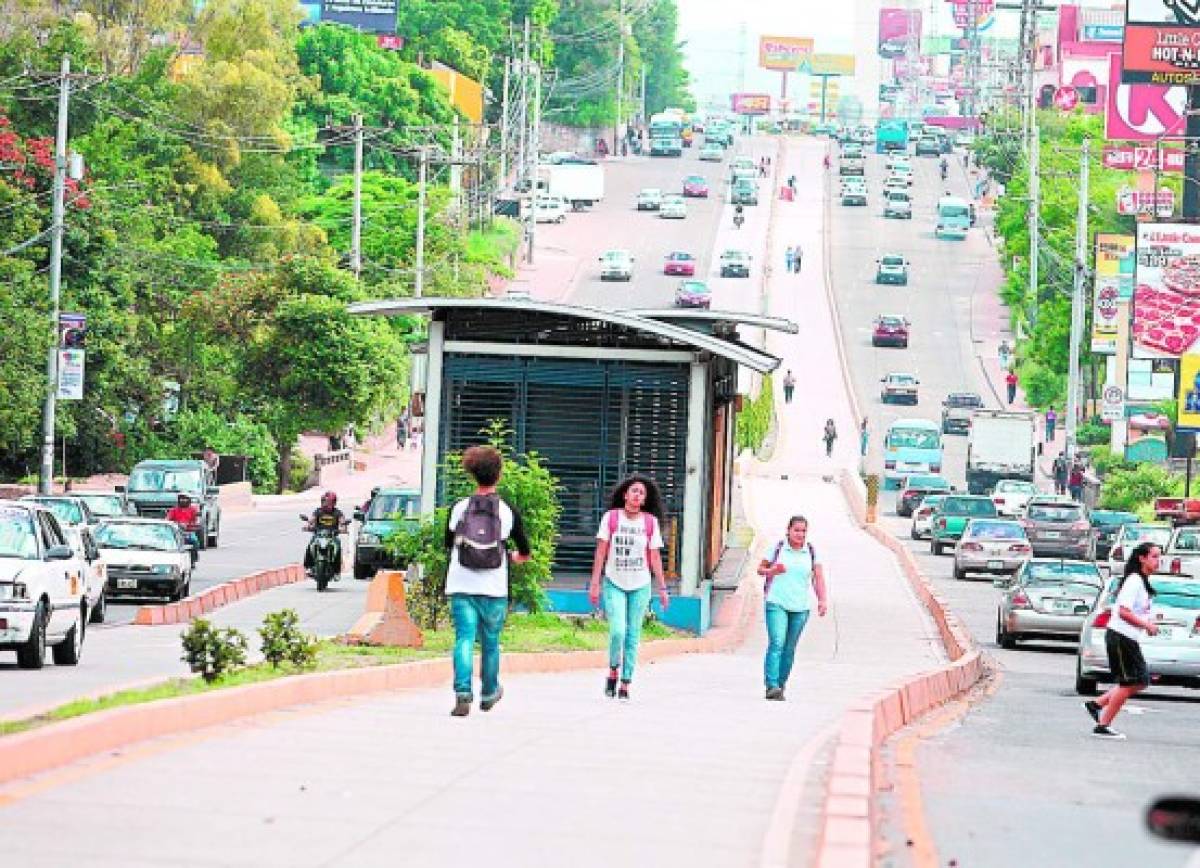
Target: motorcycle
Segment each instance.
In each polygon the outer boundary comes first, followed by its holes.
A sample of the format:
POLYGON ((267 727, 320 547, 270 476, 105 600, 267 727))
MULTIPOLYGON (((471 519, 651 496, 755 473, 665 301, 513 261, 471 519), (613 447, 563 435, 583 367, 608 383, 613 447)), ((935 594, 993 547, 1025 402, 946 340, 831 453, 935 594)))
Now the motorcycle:
POLYGON ((944 160, 940 165, 940 174, 943 181, 947 179, 948 169, 947 165, 944 160))
POLYGON ((745 218, 740 206, 739 205, 733 216, 733 221, 735 228, 739 229, 742 227, 745 218))
MULTIPOLYGON (((310 545, 313 551, 311 572, 320 592, 325 591, 329 583, 337 578, 341 571, 340 548, 338 544, 338 535, 345 532, 345 528, 315 528, 310 545)), ((301 518, 307 526, 310 520, 308 516, 301 514, 301 518)))

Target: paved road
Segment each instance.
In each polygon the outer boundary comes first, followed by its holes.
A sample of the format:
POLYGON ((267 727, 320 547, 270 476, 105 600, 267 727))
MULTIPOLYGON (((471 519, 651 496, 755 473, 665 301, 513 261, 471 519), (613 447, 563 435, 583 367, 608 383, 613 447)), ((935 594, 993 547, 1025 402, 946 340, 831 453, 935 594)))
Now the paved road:
MULTIPOLYGON (((1200 773, 1200 739, 1195 726, 1200 699, 1194 692, 1158 690, 1135 704, 1146 712, 1120 720, 1131 740, 1114 745, 1090 739, 1091 722, 1073 691, 1074 646, 1035 643, 1007 652, 994 643, 998 592, 985 580, 958 582, 951 577, 951 557, 932 557, 927 543, 909 542, 924 570, 1003 673, 999 692, 973 709, 962 725, 927 743, 920 754, 925 803, 941 857, 969 866, 1011 866, 1014 853, 1024 853, 1030 864, 1180 864, 1180 851, 1149 839, 1142 830, 1141 810, 1155 793, 1196 791, 1200 773)), ((883 220, 877 194, 885 174, 881 157, 871 156, 867 167, 872 204, 864 209, 831 204, 833 271, 843 334, 856 391, 872 430, 869 469, 882 471, 880 440, 888 422, 911 414, 938 421, 941 401, 948 391, 975 390, 993 407, 998 405, 982 374, 978 323, 993 287, 982 279, 984 262, 996 256, 981 231, 973 231, 964 243, 933 238, 933 208, 942 187, 934 158, 916 159, 915 207, 913 221, 883 220), (903 313, 913 321, 909 350, 870 347, 870 322, 877 313, 903 313), (921 379, 920 404, 915 408, 880 404, 877 379, 889 371, 912 372, 921 379), (874 260, 883 252, 902 252, 915 263, 908 288, 873 285, 874 260)), ((947 434, 945 472, 954 484, 965 484, 965 437, 947 434)), ((910 521, 894 516, 894 495, 887 494, 881 507, 882 525, 907 542, 910 521)), ((956 193, 966 191, 959 163, 950 180, 956 193)))

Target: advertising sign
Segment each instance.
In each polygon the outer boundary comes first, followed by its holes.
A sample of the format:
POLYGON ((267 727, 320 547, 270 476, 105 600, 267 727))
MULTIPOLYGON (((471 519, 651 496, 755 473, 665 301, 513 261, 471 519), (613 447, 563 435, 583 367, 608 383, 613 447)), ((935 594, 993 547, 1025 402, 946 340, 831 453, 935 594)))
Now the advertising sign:
POLYGON ((85 357, 85 351, 78 349, 59 349, 58 354, 58 380, 57 399, 62 400, 82 400, 83 396, 85 357))
POLYGON ((78 313, 60 312, 58 322, 59 347, 63 349, 84 349, 86 342, 86 315, 78 313))
POLYGON ((1123 72, 1121 80, 1126 83, 1146 83, 1162 85, 1181 85, 1200 84, 1200 4, 1193 0, 1127 0, 1123 47, 1123 72))
POLYGON ((1184 354, 1180 360, 1180 373, 1177 400, 1177 431, 1184 430, 1200 431, 1200 354, 1184 354))
POLYGON ((1123 27, 1118 25, 1095 24, 1097 25, 1084 25, 1082 29, 1083 40, 1093 42, 1107 42, 1120 43, 1123 39, 1123 27))
POLYGON ((1140 358, 1176 358, 1192 350, 1200 334, 1200 225, 1147 222, 1137 226, 1133 335, 1134 354, 1140 358))
POLYGON ((878 55, 884 58, 897 58, 905 56, 911 40, 915 40, 919 43, 921 31, 921 11, 902 8, 884 8, 879 11, 878 55))
POLYGON ((1126 171, 1142 171, 1170 173, 1179 173, 1184 170, 1185 156, 1184 152, 1177 148, 1141 147, 1104 147, 1102 155, 1102 161, 1105 168, 1126 171))
POLYGON ((855 56, 846 54, 834 54, 816 53, 811 56, 811 74, 816 75, 830 75, 853 76, 855 72, 855 56))
POLYGON ((320 9, 320 21, 327 23, 340 23, 365 32, 374 33, 395 33, 398 0, 321 0, 320 9))
POLYGON ((1116 198, 1117 211, 1121 215, 1152 214, 1161 217, 1169 217, 1173 215, 1175 208, 1175 192, 1169 188, 1159 188, 1157 195, 1151 190, 1139 190, 1126 186, 1117 189, 1116 198))
POLYGON ((1133 236, 1107 234, 1098 234, 1096 238, 1096 254, 1093 296, 1093 328, 1091 344, 1093 353, 1114 354, 1116 349, 1119 303, 1131 301, 1133 294, 1135 247, 1135 240, 1133 236))
POLYGON ((759 46, 759 65, 767 70, 808 72, 814 45, 813 39, 809 38, 778 36, 761 36, 759 46))
POLYGON ((1054 93, 1053 100, 1054 104, 1059 110, 1068 112, 1073 110, 1079 104, 1079 94, 1076 88, 1072 86, 1063 86, 1056 89, 1054 93))
POLYGON ((1135 85, 1121 84, 1121 54, 1113 53, 1109 59, 1109 83, 1106 102, 1106 139, 1152 142, 1164 135, 1183 136, 1186 124, 1187 90, 1183 87, 1166 87, 1154 85, 1135 85))
POLYGON ((975 13, 976 25, 979 29, 984 29, 984 25, 995 11, 995 0, 948 0, 953 6, 953 16, 955 27, 966 30, 970 25, 971 14, 975 13))
POLYGON ((731 108, 734 113, 745 115, 758 115, 770 113, 771 98, 768 94, 750 93, 736 93, 731 95, 731 108))

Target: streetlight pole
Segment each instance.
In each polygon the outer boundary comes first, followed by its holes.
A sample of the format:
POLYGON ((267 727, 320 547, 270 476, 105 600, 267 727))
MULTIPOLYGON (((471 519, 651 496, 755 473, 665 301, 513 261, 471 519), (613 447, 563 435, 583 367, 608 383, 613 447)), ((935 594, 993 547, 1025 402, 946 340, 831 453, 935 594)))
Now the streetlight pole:
POLYGON ((1074 280, 1070 337, 1070 359, 1066 429, 1066 447, 1068 459, 1074 459, 1076 452, 1076 435, 1078 424, 1080 397, 1080 354, 1084 324, 1085 296, 1088 275, 1087 262, 1089 175, 1090 152, 1090 140, 1085 138, 1082 144, 1080 156, 1080 169, 1076 235, 1074 280))
POLYGON ((425 271, 424 255, 425 251, 425 236, 427 181, 429 156, 427 147, 422 146, 419 152, 418 185, 418 208, 416 234, 414 292, 415 298, 422 298, 424 293, 425 271))

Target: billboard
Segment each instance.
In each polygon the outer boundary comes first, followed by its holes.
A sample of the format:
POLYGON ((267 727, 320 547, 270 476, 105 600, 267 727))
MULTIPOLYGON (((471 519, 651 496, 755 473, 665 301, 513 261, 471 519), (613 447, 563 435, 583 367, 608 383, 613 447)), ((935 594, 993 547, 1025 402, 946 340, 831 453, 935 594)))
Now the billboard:
POLYGON ((761 36, 759 44, 759 64, 762 68, 775 71, 808 72, 814 45, 813 39, 809 38, 778 36, 761 36))
POLYGON ((1123 48, 1123 72, 1121 80, 1126 83, 1146 83, 1162 85, 1181 85, 1200 84, 1200 60, 1194 40, 1200 37, 1200 5, 1194 0, 1127 0, 1123 48))
POLYGON ((1183 149, 1175 148, 1139 146, 1129 147, 1117 147, 1105 146, 1102 153, 1102 163, 1105 168, 1123 171, 1141 171, 1171 173, 1177 174, 1183 172, 1185 163, 1185 155, 1183 149))
POLYGON ((1117 347, 1117 331, 1120 302, 1129 302, 1133 296, 1135 245, 1135 236, 1098 234, 1096 238, 1096 255, 1093 294, 1093 327, 1091 343, 1092 352, 1100 354, 1115 354, 1117 347))
POLYGON ((1107 90, 1105 121, 1105 134, 1107 139, 1155 142, 1161 135, 1182 136, 1186 127, 1187 88, 1140 84, 1136 85, 1121 84, 1122 68, 1121 54, 1114 53, 1109 56, 1109 86, 1107 90))
POLYGON ((771 98, 768 94, 754 93, 736 93, 731 95, 731 108, 734 113, 745 115, 758 115, 770 113, 771 98))
POLYGON ((1192 350, 1200 336, 1200 226, 1177 223, 1140 223, 1137 228, 1134 304, 1133 339, 1134 356, 1141 358, 1175 358, 1192 350))
POLYGON ((337 23, 349 26, 364 32, 394 34, 396 29, 396 17, 399 0, 320 0, 319 11, 319 21, 326 23, 337 23))
POLYGON ((1176 431, 1187 430, 1200 431, 1200 354, 1185 354, 1180 361, 1180 373, 1177 400, 1177 420, 1176 431))
POLYGON ((915 41, 919 45, 921 30, 921 11, 902 8, 884 8, 880 10, 878 34, 878 55, 884 58, 896 58, 905 56, 911 41, 915 41))
POLYGON ((816 53, 811 56, 811 74, 816 75, 830 75, 851 76, 855 75, 855 56, 846 54, 834 54, 816 53))

